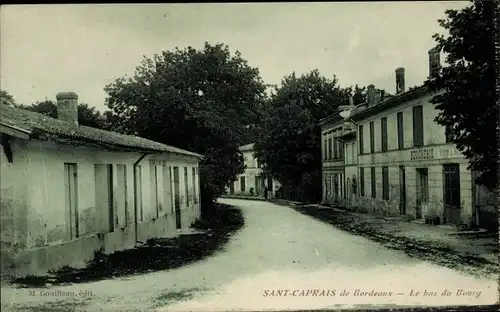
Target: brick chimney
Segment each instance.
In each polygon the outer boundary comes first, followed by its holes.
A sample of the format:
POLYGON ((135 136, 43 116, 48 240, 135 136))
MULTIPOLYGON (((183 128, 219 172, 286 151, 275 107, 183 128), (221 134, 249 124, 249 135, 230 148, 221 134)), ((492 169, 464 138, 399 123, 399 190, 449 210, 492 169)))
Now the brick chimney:
POLYGON ((375 86, 372 84, 371 84, 367 86, 367 93, 366 91, 367 102, 368 106, 371 106, 375 104, 375 91, 376 93, 375 86))
POLYGON ((405 69, 401 67, 395 70, 396 76, 396 94, 398 94, 404 92, 405 92, 405 79, 404 75, 405 73, 405 69))
POLYGON ((78 97, 76 93, 72 92, 61 92, 56 95, 57 103, 57 113, 58 119, 65 121, 74 123, 78 126, 78 97))
POLYGON ((440 68, 441 67, 440 60, 440 51, 436 46, 428 51, 429 59, 429 77, 432 77, 438 74, 439 74, 440 68))

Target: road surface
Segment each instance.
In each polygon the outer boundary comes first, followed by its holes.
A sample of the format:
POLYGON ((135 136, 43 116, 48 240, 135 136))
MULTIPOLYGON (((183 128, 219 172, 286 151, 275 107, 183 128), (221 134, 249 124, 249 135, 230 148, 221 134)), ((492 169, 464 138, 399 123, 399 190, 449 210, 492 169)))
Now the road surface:
POLYGON ((8 302, 27 307, 38 303, 51 310, 61 306, 88 311, 131 311, 135 310, 182 311, 218 311, 238 309, 245 310, 344 308, 354 307, 358 308, 364 304, 389 306, 400 305, 493 304, 499 299, 496 280, 479 279, 422 261, 410 258, 401 252, 388 249, 379 244, 334 228, 287 207, 261 201, 220 199, 220 202, 239 207, 244 213, 246 225, 228 244, 225 250, 209 258, 178 269, 84 284, 56 287, 45 290, 14 289, 9 287, 2 288, 2 308, 9 308, 8 302))

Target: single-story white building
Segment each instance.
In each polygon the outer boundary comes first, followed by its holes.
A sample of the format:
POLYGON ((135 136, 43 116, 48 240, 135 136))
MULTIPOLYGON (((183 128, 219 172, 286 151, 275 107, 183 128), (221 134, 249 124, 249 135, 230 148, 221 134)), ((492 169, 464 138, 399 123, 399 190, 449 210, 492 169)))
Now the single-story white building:
POLYGON ((10 272, 18 276, 41 273, 64 266, 81 266, 86 261, 92 259, 96 250, 103 248, 106 253, 133 247, 138 243, 154 237, 175 236, 179 229, 187 228, 200 216, 199 163, 203 156, 198 154, 138 137, 78 125, 77 104, 77 94, 71 92, 57 94, 58 119, 3 104, 0 111, 1 159, 1 233, 2 273, 10 272))

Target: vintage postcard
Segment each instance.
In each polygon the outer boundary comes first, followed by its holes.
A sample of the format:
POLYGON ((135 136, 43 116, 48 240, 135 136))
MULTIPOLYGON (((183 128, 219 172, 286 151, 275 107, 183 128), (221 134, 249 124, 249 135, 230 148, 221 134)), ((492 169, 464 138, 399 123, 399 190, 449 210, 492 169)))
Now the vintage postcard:
POLYGON ((498 224, 498 106, 499 1, 373 2, 338 2, 3 5, 0 10, 1 52, 0 133, 1 309, 5 311, 215 311, 426 309, 497 310, 499 301, 498 224))

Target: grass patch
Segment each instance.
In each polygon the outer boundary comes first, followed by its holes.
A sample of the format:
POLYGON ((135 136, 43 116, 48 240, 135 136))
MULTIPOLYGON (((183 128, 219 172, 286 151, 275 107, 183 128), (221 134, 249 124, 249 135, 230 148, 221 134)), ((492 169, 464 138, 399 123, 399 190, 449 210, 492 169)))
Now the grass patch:
POLYGON ((117 252, 107 255, 101 250, 96 251, 92 260, 88 262, 85 268, 79 269, 64 267, 56 271, 50 272, 50 275, 38 276, 31 275, 21 278, 14 279, 10 281, 22 287, 40 287, 73 283, 80 283, 151 272, 155 271, 173 269, 200 260, 221 250, 233 234, 243 227, 244 219, 240 210, 224 204, 217 204, 213 219, 209 221, 203 221, 193 224, 194 227, 199 226, 210 231, 202 235, 190 235, 179 238, 167 239, 161 238, 148 240, 146 244, 135 248, 117 252))

